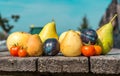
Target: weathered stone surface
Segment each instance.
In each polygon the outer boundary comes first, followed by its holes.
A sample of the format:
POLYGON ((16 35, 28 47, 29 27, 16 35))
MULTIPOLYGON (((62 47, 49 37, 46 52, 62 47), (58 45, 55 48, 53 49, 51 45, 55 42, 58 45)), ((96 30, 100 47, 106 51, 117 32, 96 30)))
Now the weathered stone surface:
POLYGON ((101 73, 105 74, 103 73, 108 74, 113 74, 117 73, 118 65, 118 59, 117 59, 112 56, 100 56, 98 57, 91 57, 91 61, 90 59, 91 65, 91 71, 94 73, 100 73, 103 74, 101 73))
POLYGON ((108 76, 112 74, 112 75, 115 74, 119 75, 120 73, 120 49, 112 49, 111 52, 108 53, 108 55, 94 56, 90 57, 90 59, 89 59, 86 57, 81 56, 79 57, 72 57, 56 56, 49 56, 33 57, 27 57, 23 58, 17 57, 6 56, 9 54, 6 54, 6 53, 1 56, 0 57, 0 72, 11 72, 10 74, 17 72, 19 72, 19 74, 24 71, 25 72, 31 72, 36 73, 37 71, 38 75, 42 73, 43 73, 47 74, 45 73, 51 74, 49 75, 56 73, 54 74, 59 75, 63 74, 64 76, 64 73, 72 75, 70 74, 86 74, 86 75, 90 73, 91 73, 91 76, 94 74, 96 75, 100 75, 107 74, 108 76))
POLYGON ((119 74, 120 72, 120 50, 116 49, 113 49, 108 55, 98 56, 92 56, 90 59, 90 67, 91 69, 90 70, 91 72, 99 74, 99 73, 104 74, 119 74))
POLYGON ((0 71, 36 71, 36 64, 37 58, 33 57, 24 57, 26 58, 14 57, 9 56, 5 57, 0 57, 0 71))
POLYGON ((54 73, 58 72, 56 73, 65 72, 74 73, 83 72, 81 73, 87 72, 85 73, 89 72, 88 59, 87 57, 81 57, 83 56, 79 57, 68 57, 60 56, 56 56, 54 57, 40 57, 38 60, 38 71, 41 72, 49 72, 54 73))

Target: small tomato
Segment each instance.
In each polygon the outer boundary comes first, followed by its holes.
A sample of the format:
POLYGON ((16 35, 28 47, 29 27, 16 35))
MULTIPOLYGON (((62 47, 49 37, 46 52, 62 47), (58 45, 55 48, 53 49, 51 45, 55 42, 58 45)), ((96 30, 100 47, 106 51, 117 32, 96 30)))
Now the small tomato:
POLYGON ((27 53, 25 49, 20 49, 18 52, 18 56, 21 57, 26 57, 27 55, 27 53))
POLYGON ((84 56, 89 57, 95 55, 95 49, 93 45, 87 45, 83 46, 81 51, 84 56))
POLYGON ((102 53, 102 49, 101 46, 97 45, 94 45, 95 51, 95 55, 100 55, 102 53))
POLYGON ((10 54, 13 56, 18 56, 18 50, 21 48, 18 46, 12 46, 10 49, 10 54))

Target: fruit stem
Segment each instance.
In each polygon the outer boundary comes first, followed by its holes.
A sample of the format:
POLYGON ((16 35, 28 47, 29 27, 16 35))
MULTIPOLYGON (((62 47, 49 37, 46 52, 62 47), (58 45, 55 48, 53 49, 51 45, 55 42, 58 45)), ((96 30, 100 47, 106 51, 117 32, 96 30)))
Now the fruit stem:
POLYGON ((84 43, 85 46, 91 45, 91 44, 90 40, 88 43, 84 43))
POLYGON ((113 15, 115 16, 110 20, 111 24, 117 16, 117 14, 113 15))

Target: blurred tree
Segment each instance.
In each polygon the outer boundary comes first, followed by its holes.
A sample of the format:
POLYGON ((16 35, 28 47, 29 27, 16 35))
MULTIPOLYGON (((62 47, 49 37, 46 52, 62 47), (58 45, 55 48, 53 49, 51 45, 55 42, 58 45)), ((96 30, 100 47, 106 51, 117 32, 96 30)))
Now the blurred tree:
MULTIPOLYGON (((10 31, 13 27, 13 25, 10 25, 9 22, 8 18, 2 18, 1 13, 0 15, 0 25, 4 32, 5 30, 6 33, 10 32, 10 31)), ((16 23, 20 17, 18 16, 20 15, 12 15, 11 17, 16 23)))
POLYGON ((12 15, 11 18, 14 19, 15 22, 17 22, 20 17, 19 15, 12 15))
MULTIPOLYGON (((10 25, 9 22, 8 18, 2 18, 1 13, 0 15, 0 26, 3 30, 4 31, 0 32, 0 40, 3 40, 7 38, 8 34, 13 27, 13 25, 10 25)), ((13 19, 16 23, 20 17, 19 15, 11 15, 11 19, 13 19)))
POLYGON ((80 32, 83 28, 84 29, 88 28, 88 20, 86 16, 84 16, 82 20, 83 23, 78 27, 78 29, 80 32))

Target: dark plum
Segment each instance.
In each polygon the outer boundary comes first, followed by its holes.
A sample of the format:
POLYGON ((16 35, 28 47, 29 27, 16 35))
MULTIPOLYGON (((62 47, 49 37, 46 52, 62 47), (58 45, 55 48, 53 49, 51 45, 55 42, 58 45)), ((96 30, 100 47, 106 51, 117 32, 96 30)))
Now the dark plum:
POLYGON ((82 41, 86 44, 90 43, 91 44, 95 44, 98 37, 98 36, 95 30, 91 29, 85 29, 81 31, 81 37, 82 41))
POLYGON ((60 45, 57 39, 54 38, 50 38, 46 40, 43 45, 44 54, 48 56, 53 56, 58 54, 60 49, 60 45))

